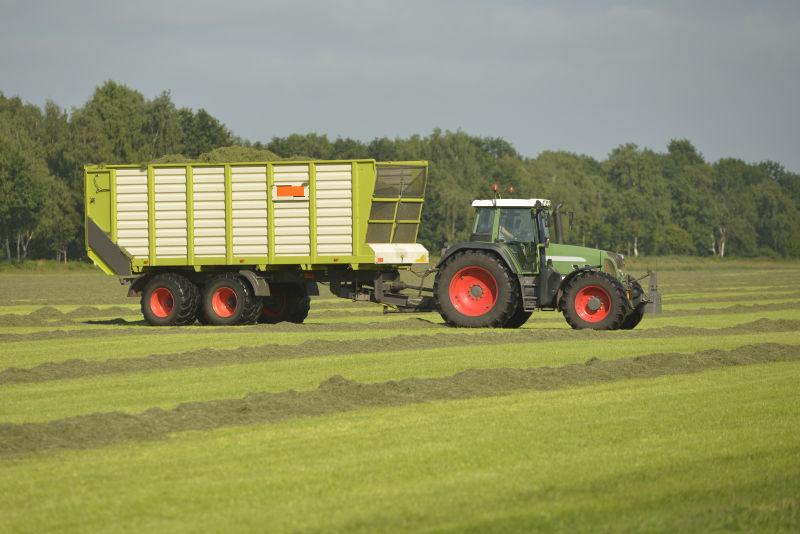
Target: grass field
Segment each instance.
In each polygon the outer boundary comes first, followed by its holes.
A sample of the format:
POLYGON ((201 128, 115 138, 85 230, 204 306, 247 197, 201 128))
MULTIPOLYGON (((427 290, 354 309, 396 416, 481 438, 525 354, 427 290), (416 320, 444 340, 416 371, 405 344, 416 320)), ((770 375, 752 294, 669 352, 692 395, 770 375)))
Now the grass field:
POLYGON ((665 313, 646 318, 634 332, 571 331, 559 314, 538 311, 519 331, 449 329, 436 314, 382 314, 380 306, 316 297, 306 325, 156 328, 143 325, 137 306, 115 279, 81 268, 0 269, 0 532, 165 530, 178 532, 304 530, 615 531, 799 531, 800 522, 800 263, 757 261, 714 262, 672 259, 642 260, 638 267, 659 267, 665 313))

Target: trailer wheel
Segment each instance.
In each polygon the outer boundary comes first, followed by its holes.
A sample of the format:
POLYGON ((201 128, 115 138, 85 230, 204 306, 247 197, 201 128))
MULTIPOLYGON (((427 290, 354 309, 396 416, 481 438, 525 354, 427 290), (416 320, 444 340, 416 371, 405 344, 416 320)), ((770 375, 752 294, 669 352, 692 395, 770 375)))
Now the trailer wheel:
POLYGON ((220 326, 254 323, 260 310, 260 300, 255 296, 252 288, 248 282, 238 274, 227 272, 213 277, 203 288, 202 307, 205 323, 220 326))
POLYGON ((304 286, 300 284, 277 284, 270 284, 270 297, 262 297, 262 304, 258 322, 266 324, 274 324, 285 321, 300 324, 306 319, 310 309, 310 299, 305 290, 304 286))
POLYGON ((620 328, 628 308, 626 304, 622 286, 617 280, 605 273, 597 271, 583 271, 576 275, 563 293, 559 305, 568 324, 575 329, 613 330, 620 328))
POLYGON ((141 303, 142 313, 148 323, 154 326, 178 326, 189 325, 195 322, 200 301, 200 294, 198 288, 188 278, 176 273, 162 273, 154 276, 147 281, 142 292, 141 303))
POLYGON ((470 250, 454 254, 437 273, 434 285, 434 294, 440 314, 448 325, 462 327, 502 327, 513 317, 519 305, 520 299, 519 286, 514 276, 499 257, 493 254, 480 251, 470 250))
MULTIPOLYGON (((643 303, 640 303, 626 316, 620 328, 626 330, 634 329, 642 320, 645 312, 643 303)), ((639 282, 634 280, 631 284, 631 300, 634 302, 638 302, 641 298, 644 292, 643 288, 639 282)))

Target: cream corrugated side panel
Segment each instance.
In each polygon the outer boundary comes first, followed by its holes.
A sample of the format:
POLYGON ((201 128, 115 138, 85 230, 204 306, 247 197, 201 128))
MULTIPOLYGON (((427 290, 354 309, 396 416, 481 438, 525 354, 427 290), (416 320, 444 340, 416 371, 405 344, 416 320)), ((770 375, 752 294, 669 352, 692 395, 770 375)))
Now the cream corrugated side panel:
POLYGON ((316 166, 316 190, 317 250, 318 255, 352 255, 353 246, 352 239, 352 166, 337 164, 321 164, 316 166))
POLYGON ((186 198, 186 170, 183 166, 179 168, 154 168, 154 196, 156 256, 160 258, 187 257, 186 198))
POLYGON ((225 180, 224 167, 193 167, 194 241, 194 257, 226 257, 225 222, 225 180))
POLYGON ((280 256, 295 255, 305 256, 310 255, 309 200, 309 172, 307 163, 300 165, 277 165, 273 167, 274 184, 272 193, 274 213, 275 254, 280 256))
POLYGON ((116 169, 117 235, 117 243, 136 259, 147 259, 149 255, 149 246, 148 229, 149 231, 147 192, 147 170, 133 169, 116 169))
POLYGON ((231 170, 232 212, 232 240, 234 256, 268 256, 267 199, 267 177, 266 166, 233 166, 231 170))

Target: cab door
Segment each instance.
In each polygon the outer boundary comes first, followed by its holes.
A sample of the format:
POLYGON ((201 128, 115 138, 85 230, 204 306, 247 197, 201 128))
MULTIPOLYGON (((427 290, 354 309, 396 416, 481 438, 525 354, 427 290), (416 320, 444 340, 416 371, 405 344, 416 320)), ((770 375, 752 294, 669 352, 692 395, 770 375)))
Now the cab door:
POLYGON ((535 220, 533 210, 528 210, 528 219, 530 220, 531 230, 529 234, 531 238, 522 243, 522 267, 526 273, 534 273, 538 272, 539 260, 539 252, 535 220))
POLYGON ((538 259, 539 255, 537 234, 533 211, 527 208, 513 208, 500 208, 497 237, 497 243, 505 243, 509 250, 512 251, 519 266, 520 274, 529 274, 538 272, 538 259))

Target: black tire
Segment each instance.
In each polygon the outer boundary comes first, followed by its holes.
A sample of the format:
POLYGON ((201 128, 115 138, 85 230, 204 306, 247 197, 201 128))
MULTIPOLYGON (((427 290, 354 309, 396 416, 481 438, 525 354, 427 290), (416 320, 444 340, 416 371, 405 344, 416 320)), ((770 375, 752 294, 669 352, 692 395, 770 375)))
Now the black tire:
POLYGON ((196 318, 200 302, 200 292, 196 285, 184 276, 176 273, 162 273, 153 276, 146 282, 142 292, 141 303, 141 311, 146 321, 152 326, 181 326, 193 324, 196 318))
POLYGON ((632 330, 640 323, 644 316, 644 307, 641 307, 630 312, 625 318, 620 328, 624 330, 632 330))
POLYGON ((575 329, 614 330, 620 327, 629 308, 626 302, 623 288, 619 281, 607 274, 599 271, 582 271, 573 278, 562 295, 559 305, 568 324, 575 329), (591 306, 601 306, 595 310, 591 310, 591 306))
MULTIPOLYGON (((645 312, 643 303, 632 310, 630 312, 625 318, 620 328, 626 330, 632 330, 640 323, 644 316, 645 312)), ((635 280, 631 282, 631 299, 634 304, 642 298, 644 291, 640 283, 635 280)))
POLYGON ((453 254, 438 271, 434 284, 434 294, 440 314, 448 325, 460 327, 503 327, 514 315, 518 308, 521 299, 518 281, 502 260, 493 253, 474 250, 467 250, 453 254), (482 283, 482 275, 493 287, 482 283), (455 295, 455 303, 451 297, 451 294, 455 295), (475 282, 470 286, 470 280, 475 282))
POLYGON ((203 288, 202 301, 201 306, 205 324, 225 326, 254 323, 261 308, 261 300, 254 295, 253 290, 248 281, 236 273, 226 272, 213 277, 203 288))
POLYGON ((503 326, 503 328, 518 328, 525 324, 529 319, 533 312, 525 312, 521 305, 520 305, 512 316, 503 326))
POLYGON ((270 283, 270 296, 261 298, 261 306, 257 321, 263 324, 276 324, 280 322, 288 322, 300 324, 307 318, 310 308, 310 298, 307 294, 302 284, 290 284, 270 283))

